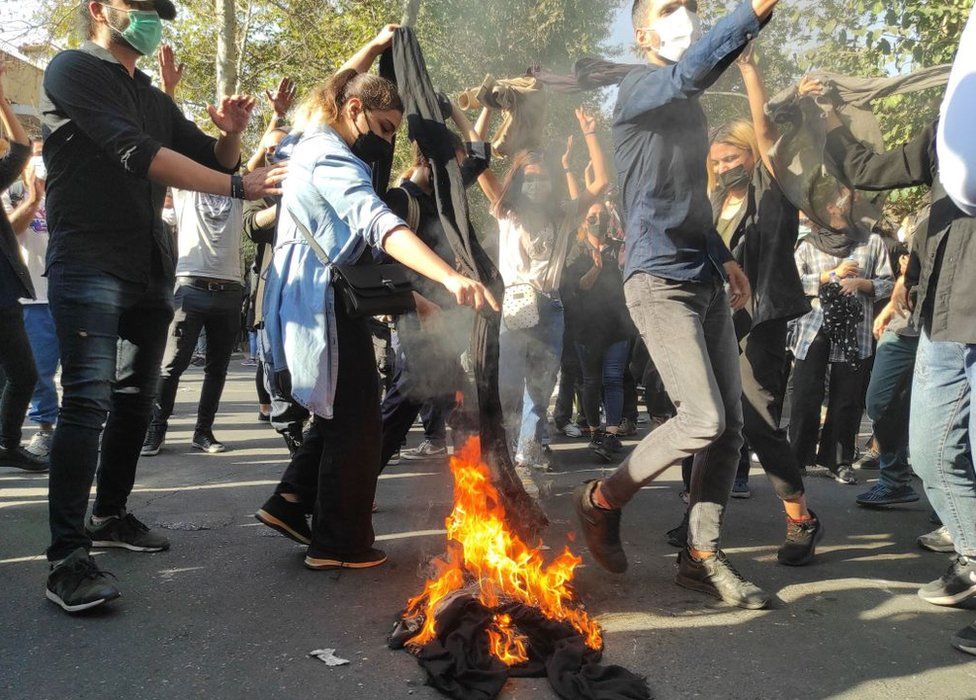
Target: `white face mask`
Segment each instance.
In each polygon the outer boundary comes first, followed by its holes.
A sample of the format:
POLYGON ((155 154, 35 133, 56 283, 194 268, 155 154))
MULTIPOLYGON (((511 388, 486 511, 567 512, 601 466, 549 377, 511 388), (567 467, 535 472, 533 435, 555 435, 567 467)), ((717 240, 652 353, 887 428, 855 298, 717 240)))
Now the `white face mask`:
POLYGON ((33 167, 34 176, 41 180, 46 180, 47 174, 46 168, 42 156, 33 156, 30 161, 33 167))
POLYGON ((680 7, 669 15, 659 20, 649 29, 657 33, 660 39, 660 45, 656 52, 660 57, 672 62, 678 62, 689 47, 698 41, 702 34, 700 17, 695 13, 690 11, 685 7, 680 7))
POLYGON ((528 199, 534 202, 539 203, 546 201, 550 196, 552 192, 551 184, 549 182, 536 180, 523 183, 522 188, 522 194, 528 199))

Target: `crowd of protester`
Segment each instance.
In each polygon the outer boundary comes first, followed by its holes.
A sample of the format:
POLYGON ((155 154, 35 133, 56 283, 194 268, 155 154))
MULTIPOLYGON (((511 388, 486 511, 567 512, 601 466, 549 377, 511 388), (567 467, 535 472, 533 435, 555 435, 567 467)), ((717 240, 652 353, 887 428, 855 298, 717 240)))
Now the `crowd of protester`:
MULTIPOLYGON (((460 398, 471 390, 469 334, 476 314, 501 314, 497 387, 515 469, 532 495, 537 473, 553 470, 552 425, 613 472, 579 487, 573 497, 584 540, 597 564, 619 575, 629 566, 620 538, 622 510, 639 490, 671 467, 682 465, 686 513, 667 539, 679 549, 676 583, 750 610, 768 606, 770 596, 740 574, 719 547, 729 497, 748 498, 750 465, 762 466, 785 510, 785 536, 777 560, 788 567, 810 564, 827 529, 808 503, 803 480, 817 473, 856 486, 856 468, 880 470, 877 484, 851 498, 864 507, 918 502, 915 473, 940 526, 918 544, 953 556, 946 574, 918 591, 928 603, 953 606, 976 598, 976 500, 970 398, 976 377, 973 293, 976 144, 965 115, 973 111, 976 19, 970 18, 938 118, 906 144, 879 153, 854 136, 820 80, 806 76, 792 97, 816 105, 823 118, 825 157, 838 184, 821 215, 791 198, 776 145, 788 125, 773 118, 752 46, 779 0, 747 0, 703 34, 694 1, 634 0, 635 39, 647 62, 623 75, 612 116, 612 159, 602 151, 599 119, 577 108, 578 131, 563 145, 542 143, 541 132, 503 115, 504 139, 487 137, 500 103, 489 95, 466 95, 467 106, 482 107, 474 125, 459 105, 438 94, 440 115, 454 126, 437 145, 457 175, 447 196, 430 143, 414 140, 410 165, 391 188, 375 175, 394 158, 394 140, 407 109, 396 84, 370 70, 397 39, 398 26, 386 26, 321 85, 297 86, 286 78, 264 97, 271 117, 251 158, 242 160, 243 138, 259 100, 249 95, 225 96, 207 110, 219 137, 208 136, 176 104, 183 68, 160 40, 162 21, 176 16, 169 0, 155 0, 152 12, 137 12, 124 0, 80 4, 88 42, 53 57, 44 76, 42 140, 29 138, 0 89, 0 121, 5 135, 0 180, 5 214, 0 219, 0 466, 51 474, 48 598, 68 612, 87 610, 119 597, 119 587, 88 555, 94 546, 158 553, 171 544, 126 510, 139 459, 163 451, 181 379, 199 354, 204 371, 191 446, 207 454, 225 451, 214 426, 232 355, 246 343, 244 366, 255 371, 257 417, 281 434, 289 459, 279 484, 257 512, 258 521, 307 546, 305 565, 311 569, 366 568, 384 563, 371 526, 378 474, 401 459, 444 459, 449 452, 448 427, 463 433, 460 398), (498 229, 497 284, 462 271, 456 247, 445 231, 441 197, 468 197, 477 181, 498 229), (851 215, 866 194, 921 185, 930 188, 929 204, 896 231, 883 220, 869 224, 851 215), (734 63, 742 74, 749 114, 710 130, 698 98, 734 63), (401 269, 408 303, 396 313, 363 313, 357 291, 376 270, 401 269), (135 66, 140 58, 157 56, 162 90, 135 66), (405 438, 419 416, 424 441, 407 451, 405 438), (865 411, 874 429, 870 447, 857 441, 865 411), (585 170, 571 167, 579 139, 586 145, 585 170), (628 454, 622 440, 645 433, 628 454), (244 239, 253 242, 254 257, 242 257, 244 239), (23 424, 37 425, 25 446, 23 424)), ((975 624, 954 636, 955 647, 976 654, 975 624)))

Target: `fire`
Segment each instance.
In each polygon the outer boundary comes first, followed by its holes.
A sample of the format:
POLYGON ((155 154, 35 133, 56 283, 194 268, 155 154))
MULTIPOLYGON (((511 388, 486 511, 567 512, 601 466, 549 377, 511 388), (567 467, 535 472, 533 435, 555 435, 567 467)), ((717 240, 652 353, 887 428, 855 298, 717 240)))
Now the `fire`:
MULTIPOLYGON (((506 602, 517 602, 537 608, 547 618, 568 623, 582 635, 589 647, 597 649, 602 647, 602 631, 576 601, 569 584, 576 568, 583 561, 567 548, 546 566, 539 547, 531 548, 508 529, 506 515, 497 491, 491 481, 489 468, 482 462, 478 438, 470 438, 460 453, 451 458, 450 465, 455 484, 453 510, 446 520, 447 538, 457 545, 449 548, 447 562, 441 564, 437 577, 426 582, 423 592, 408 601, 405 618, 423 617, 423 626, 410 642, 411 646, 422 646, 435 637, 435 618, 441 602, 453 592, 469 587, 477 592, 478 601, 490 609, 506 602)), ((512 626, 509 615, 496 614, 488 631, 491 653, 509 666, 528 660, 525 641, 512 626)))

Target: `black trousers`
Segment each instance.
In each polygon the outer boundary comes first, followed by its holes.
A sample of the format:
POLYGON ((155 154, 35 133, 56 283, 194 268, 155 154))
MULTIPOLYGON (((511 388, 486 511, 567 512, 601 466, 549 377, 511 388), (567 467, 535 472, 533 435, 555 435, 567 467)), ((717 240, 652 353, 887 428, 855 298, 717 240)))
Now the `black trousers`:
POLYGON ((834 471, 841 465, 852 465, 855 455, 855 444, 861 418, 863 389, 863 363, 829 363, 830 342, 822 331, 811 344, 805 359, 795 359, 792 379, 793 389, 789 437, 797 465, 812 465, 816 461, 834 471), (821 410, 829 371, 828 421, 824 425, 824 434, 820 440, 821 448, 819 455, 815 454, 821 427, 821 410))
POLYGON ((742 342, 740 365, 743 389, 743 433, 747 443, 757 455, 779 498, 783 500, 797 500, 805 493, 800 467, 786 434, 779 426, 785 392, 782 368, 785 360, 787 327, 786 321, 769 321, 753 329, 742 342))
POLYGON ((272 400, 270 394, 267 389, 264 382, 264 369, 263 362, 258 360, 256 369, 255 380, 255 385, 259 404, 263 406, 271 404, 272 400))
POLYGON ((243 296, 243 288, 218 291, 207 291, 181 283, 176 289, 174 300, 176 311, 169 332, 152 419, 153 424, 165 426, 172 413, 181 376, 189 366, 201 331, 205 329, 207 340, 204 380, 198 406, 195 431, 208 431, 212 429, 224 386, 230 358, 239 339, 241 324, 240 309, 243 296))
POLYGON ((31 348, 24 324, 23 307, 18 303, 0 308, 0 370, 6 381, 0 382, 0 446, 7 448, 15 448, 21 444, 22 428, 38 377, 31 348))
POLYGON ((581 429, 587 426, 582 410, 583 403, 582 390, 583 381, 582 372, 574 341, 575 335, 565 330, 561 358, 559 387, 553 413, 553 421, 558 430, 573 422, 574 409, 578 409, 576 419, 577 424, 581 429))
POLYGON ((371 333, 364 320, 350 319, 337 303, 338 367, 337 385, 332 420, 314 416, 300 448, 286 469, 275 492, 295 494, 313 515, 311 549, 337 555, 353 555, 369 549, 374 541, 371 513, 379 471, 382 439, 378 380, 371 333))

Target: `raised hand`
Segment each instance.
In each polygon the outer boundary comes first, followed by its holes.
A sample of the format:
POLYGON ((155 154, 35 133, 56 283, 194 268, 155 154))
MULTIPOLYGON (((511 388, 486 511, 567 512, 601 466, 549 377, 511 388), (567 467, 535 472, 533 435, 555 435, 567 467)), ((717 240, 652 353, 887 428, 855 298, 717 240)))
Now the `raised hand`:
POLYGON ((561 160, 562 166, 564 170, 568 170, 570 167, 570 159, 573 147, 574 142, 574 138, 571 134, 567 140, 566 150, 563 155, 561 160))
POLYGON ((590 115, 581 107, 574 110, 584 136, 595 134, 596 128, 596 121, 594 117, 590 115))
POLYGON ((245 95, 234 95, 222 99, 219 108, 208 104, 207 110, 213 122, 222 133, 229 135, 237 135, 242 133, 246 128, 256 101, 253 96, 245 95))
POLYGON ((373 47, 380 52, 384 51, 391 46, 394 36, 396 30, 400 28, 400 24, 389 24, 380 29, 380 30, 371 42, 373 47))
POLYGON ((274 92, 269 90, 265 90, 266 99, 273 110, 278 116, 284 117, 293 105, 295 99, 297 87, 294 82, 288 77, 283 77, 274 92))
POLYGON ((185 65, 182 63, 177 64, 172 47, 168 44, 162 44, 157 54, 160 77, 162 84, 163 91, 172 98, 175 94, 175 91, 182 78, 185 65))
POLYGON ((797 96, 802 97, 810 96, 819 97, 824 95, 826 91, 824 84, 820 81, 809 76, 803 76, 797 88, 797 96))

